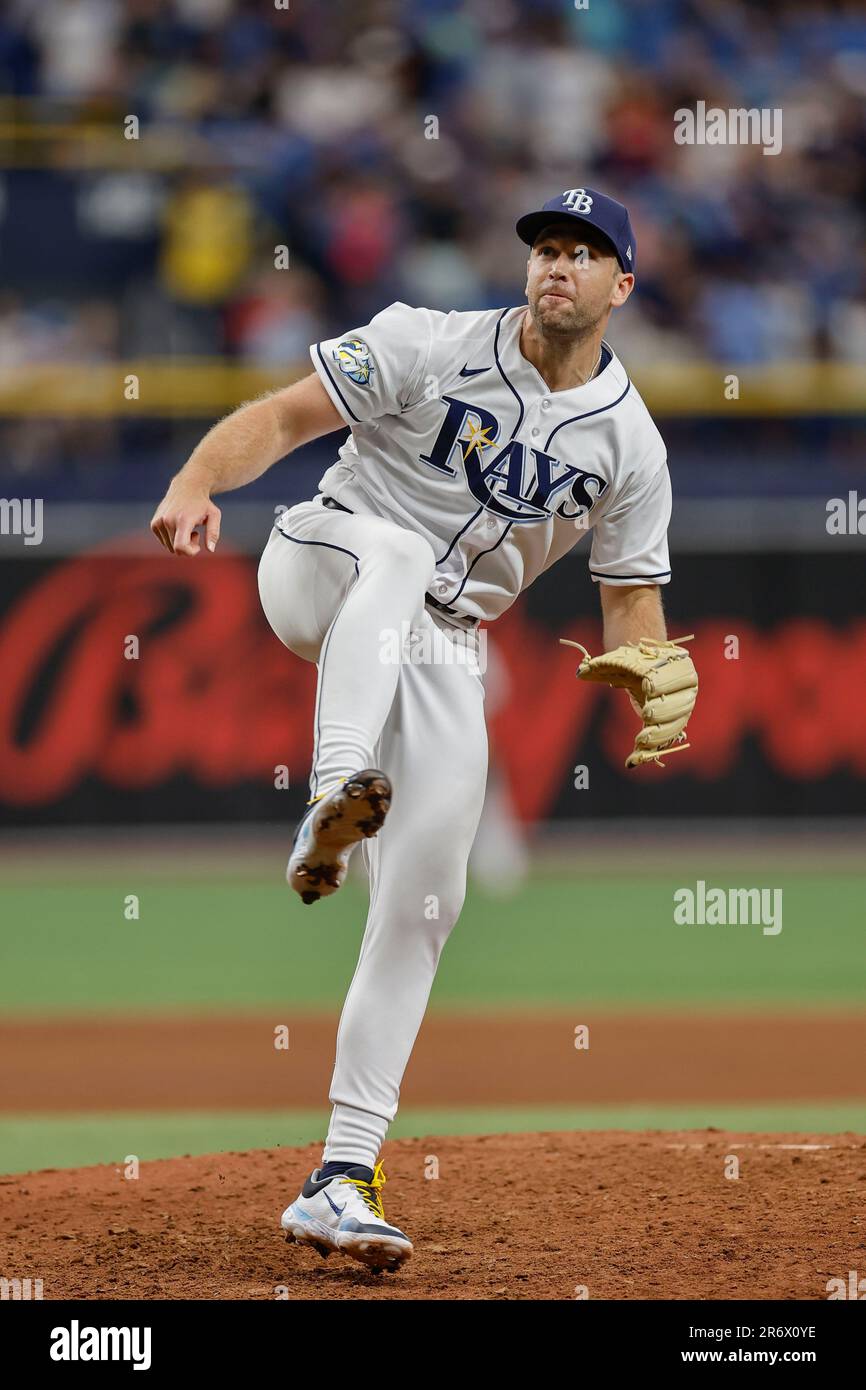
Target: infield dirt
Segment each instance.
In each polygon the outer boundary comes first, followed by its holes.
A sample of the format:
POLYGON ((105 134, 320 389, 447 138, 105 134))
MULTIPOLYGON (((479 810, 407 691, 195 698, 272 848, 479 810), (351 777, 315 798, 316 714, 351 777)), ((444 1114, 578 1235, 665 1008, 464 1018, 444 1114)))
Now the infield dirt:
MULTIPOLYGON (((645 1102, 737 1102, 849 1100, 864 1094, 862 1057, 866 1051, 866 1012, 839 1010, 778 1012, 695 1011, 672 1013, 611 1012, 592 1007, 579 1016, 560 1010, 430 1014, 425 1020, 401 1089, 401 1105, 519 1105, 645 1102), (587 1024, 592 1045, 584 1050, 575 1046, 575 1024, 587 1024)), ((114 1109, 169 1110, 321 1106, 325 1124, 337 1026, 337 1015, 291 1011, 286 1014, 57 1017, 0 1020, 0 1112, 77 1112, 114 1109), (274 1048, 277 1023, 289 1027, 289 1050, 274 1048)))
POLYGON ((374 1275, 339 1254, 326 1260, 283 1241, 279 1214, 319 1158, 319 1146, 145 1162, 136 1181, 112 1165, 0 1178, 3 1242, 0 1246, 0 1273, 42 1279, 44 1299, 551 1299, 660 1299, 826 1299, 828 1280, 866 1269, 866 1139, 855 1134, 744 1135, 709 1130, 688 1132, 594 1132, 396 1140, 385 1145, 385 1211, 415 1242, 415 1256, 398 1275, 374 1275), (739 1161, 739 1177, 730 1177, 732 1156, 739 1161))

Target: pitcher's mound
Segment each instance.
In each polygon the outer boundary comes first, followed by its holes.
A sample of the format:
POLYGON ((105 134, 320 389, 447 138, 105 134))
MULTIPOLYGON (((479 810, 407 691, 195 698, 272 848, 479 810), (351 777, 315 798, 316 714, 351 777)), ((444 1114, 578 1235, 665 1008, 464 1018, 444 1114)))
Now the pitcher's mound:
POLYGON ((0 1276, 42 1278, 44 1299, 396 1299, 825 1299, 830 1279, 848 1280, 849 1270, 866 1270, 866 1233, 859 1224, 866 1195, 866 1139, 856 1135, 754 1135, 709 1130, 686 1132, 613 1132, 529 1134, 388 1141, 383 1157, 388 1183, 384 1196, 386 1215, 412 1237, 416 1254, 398 1275, 374 1275, 340 1254, 323 1260, 313 1252, 284 1242, 278 1216, 320 1158, 320 1146, 142 1162, 138 1179, 125 1179, 122 1166, 56 1170, 0 1179, 3 1242, 0 1246, 0 1276))

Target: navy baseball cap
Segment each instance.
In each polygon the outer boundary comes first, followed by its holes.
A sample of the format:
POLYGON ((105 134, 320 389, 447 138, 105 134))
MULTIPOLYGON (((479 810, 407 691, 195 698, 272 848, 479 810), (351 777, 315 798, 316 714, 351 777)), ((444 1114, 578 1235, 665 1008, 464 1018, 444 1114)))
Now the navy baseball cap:
POLYGON ((627 208, 612 198, 591 188, 573 188, 565 191, 545 203, 541 210, 525 214, 516 222, 516 230, 521 239, 531 247, 540 232, 554 222, 572 220, 589 224, 602 233, 611 244, 624 272, 634 272, 636 261, 636 245, 627 208))

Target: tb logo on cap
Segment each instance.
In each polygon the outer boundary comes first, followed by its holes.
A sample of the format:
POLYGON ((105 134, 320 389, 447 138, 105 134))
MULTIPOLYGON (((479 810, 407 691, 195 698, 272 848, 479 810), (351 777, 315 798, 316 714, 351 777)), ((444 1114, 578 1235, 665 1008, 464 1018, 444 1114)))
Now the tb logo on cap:
POLYGON ((592 210, 593 198, 583 188, 564 190, 562 197, 565 203, 565 207, 579 214, 586 215, 592 210))

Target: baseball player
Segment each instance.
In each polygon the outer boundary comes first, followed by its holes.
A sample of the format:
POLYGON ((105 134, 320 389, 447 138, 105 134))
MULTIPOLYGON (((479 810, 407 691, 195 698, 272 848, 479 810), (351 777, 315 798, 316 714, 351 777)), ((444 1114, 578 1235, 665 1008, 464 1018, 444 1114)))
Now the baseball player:
POLYGON ((330 1099, 333 1107, 322 1162, 281 1217, 286 1235, 325 1254, 338 1249, 376 1270, 395 1269, 412 1253, 411 1241, 383 1215, 380 1153, 442 950, 463 906, 467 862, 484 800, 487 750, 479 653, 479 626, 497 619, 533 581, 592 531, 589 574, 599 586, 606 652, 593 660, 585 651, 578 675, 626 687, 642 719, 629 767, 682 747, 698 683, 687 651, 667 641, 659 589, 671 578, 666 539, 671 497, 664 442, 603 332, 612 310, 625 304, 635 285, 636 244, 626 207, 594 189, 574 187, 520 218, 516 231, 528 247, 526 305, 482 312, 439 312, 394 302, 365 325, 311 347, 312 374, 240 409, 212 428, 173 481, 150 526, 174 554, 193 555, 218 543, 220 515, 212 496, 248 483, 301 444, 349 425, 350 433, 313 497, 284 512, 271 532, 259 568, 260 596, 267 619, 286 648, 318 667, 310 798, 290 851, 287 881, 308 905, 339 890, 353 849, 361 842, 371 898, 360 954, 340 1019, 330 1099))

